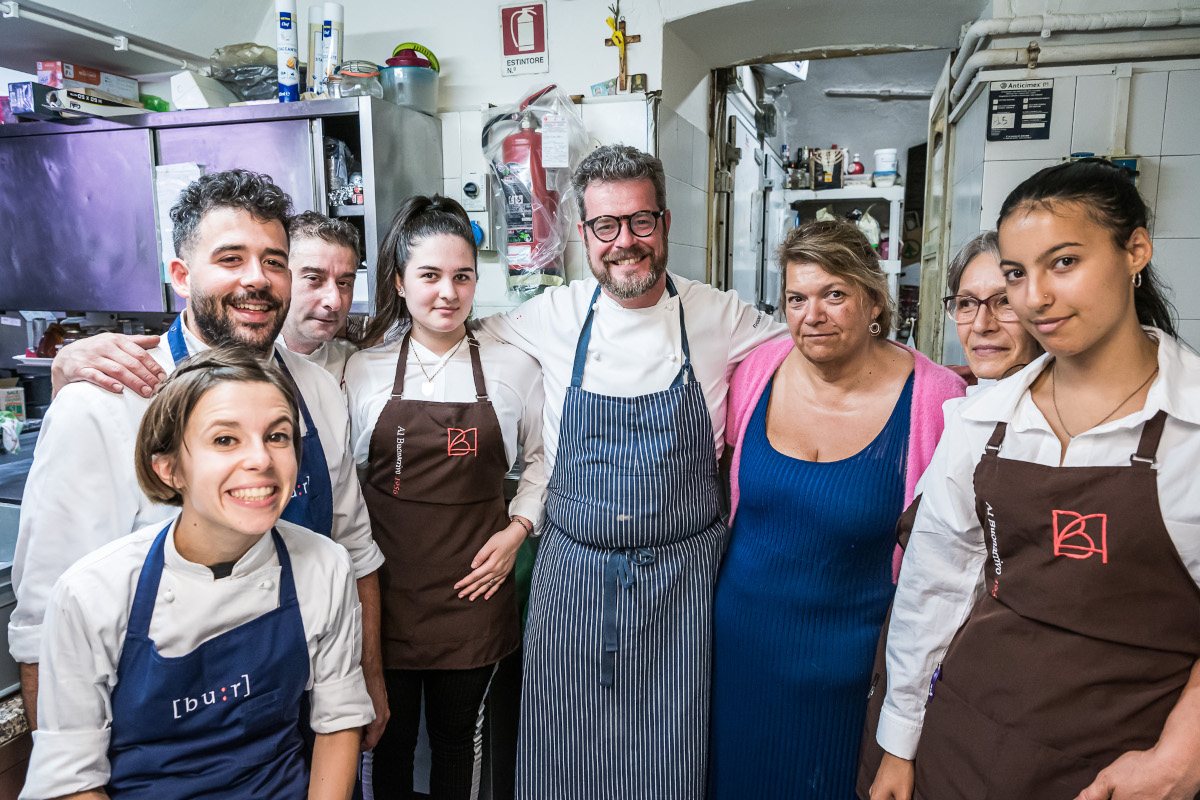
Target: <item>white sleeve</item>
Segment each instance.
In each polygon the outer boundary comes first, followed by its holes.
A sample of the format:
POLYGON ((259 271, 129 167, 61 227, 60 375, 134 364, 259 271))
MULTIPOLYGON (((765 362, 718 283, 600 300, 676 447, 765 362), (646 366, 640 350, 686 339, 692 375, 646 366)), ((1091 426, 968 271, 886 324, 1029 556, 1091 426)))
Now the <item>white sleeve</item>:
MULTIPOLYGON (((787 326, 772 319, 768 314, 737 298, 729 309, 731 326, 729 357, 729 373, 732 374, 732 369, 761 344, 790 336, 787 326)), ((737 296, 731 291, 725 295, 737 296)))
POLYGON ((362 644, 361 608, 349 562, 337 565, 336 578, 329 590, 329 605, 327 625, 318 640, 312 663, 311 710, 310 723, 316 733, 332 733, 369 724, 375 716, 360 665, 362 644))
POLYGON ((544 395, 541 373, 535 366, 531 371, 531 378, 528 382, 528 389, 522 403, 518 432, 522 448, 523 467, 517 491, 509 507, 510 515, 519 515, 529 520, 536 530, 542 519, 549 476, 547 472, 542 434, 544 395))
POLYGON ((901 758, 914 759, 921 732, 930 681, 951 640, 970 613, 976 598, 976 587, 987 557, 982 528, 975 512, 974 471, 977 458, 960 414, 955 413, 948 419, 946 429, 924 476, 922 499, 902 565, 893 606, 887 650, 888 689, 879 721, 877 740, 884 750, 901 758))
POLYGON ((111 728, 111 688, 114 684, 120 650, 103 641, 100 632, 109 628, 87 619, 88 605, 73 593, 69 577, 55 585, 47 606, 41 654, 38 706, 38 730, 33 733, 33 748, 21 798, 53 798, 106 786, 110 776, 110 765, 107 757, 111 728))
MULTIPOLYGON (((320 436, 329 471, 333 496, 333 539, 344 546, 352 558, 355 578, 362 578, 374 572, 383 564, 384 556, 372 537, 368 512, 362 495, 350 440, 350 422, 344 395, 336 389, 336 402, 330 402, 322 396, 323 416, 320 436)), ((322 376, 329 380, 332 389, 332 377, 322 370, 322 376)))
POLYGON ((478 322, 480 330, 519 349, 537 360, 543 341, 546 315, 550 312, 549 295, 543 294, 529 299, 516 308, 506 312, 493 314, 483 318, 478 322))
POLYGON ((9 623, 9 647, 12 658, 21 663, 38 663, 42 621, 49 594, 57 579, 79 558, 134 530, 142 497, 134 472, 134 443, 137 432, 131 425, 125 399, 88 384, 70 384, 59 393, 44 420, 22 501, 12 577, 17 603, 9 623))

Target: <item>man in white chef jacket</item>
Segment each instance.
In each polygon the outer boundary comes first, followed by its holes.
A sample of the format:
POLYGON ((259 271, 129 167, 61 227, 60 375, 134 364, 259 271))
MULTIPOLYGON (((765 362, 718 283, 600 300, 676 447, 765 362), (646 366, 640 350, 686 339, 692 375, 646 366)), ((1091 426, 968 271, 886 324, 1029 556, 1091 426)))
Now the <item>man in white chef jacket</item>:
POLYGON ((518 798, 585 798, 602 785, 618 797, 639 798, 702 796, 705 771, 709 625, 705 623, 724 535, 715 462, 723 449, 728 381, 736 365, 760 344, 789 335, 786 328, 730 293, 667 272, 669 213, 661 161, 632 147, 602 146, 582 162, 573 181, 580 212, 579 229, 593 277, 546 291, 509 313, 482 320, 484 329, 528 352, 541 363, 545 393, 543 433, 550 489, 529 614, 518 768, 518 798), (693 507, 702 503, 711 513, 679 543, 664 542, 666 528, 688 528, 693 507), (683 470, 705 477, 684 481, 682 495, 664 499, 683 470), (665 710, 650 725, 637 722, 648 708, 665 710), (631 630, 631 614, 644 621, 631 630))
POLYGON ((289 264, 292 275, 292 304, 283 325, 281 340, 286 348, 328 371, 341 385, 347 359, 359 348, 337 335, 344 327, 352 305, 356 275, 359 264, 359 235, 356 228, 345 220, 334 219, 314 211, 306 211, 292 217, 289 223, 289 264))
MULTIPOLYGON (((337 336, 344 328, 351 309, 359 256, 359 233, 352 224, 312 211, 305 211, 291 217, 288 224, 289 242, 289 266, 292 276, 291 303, 278 341, 288 350, 325 369, 341 386, 346 360, 359 349, 350 342, 337 336)), ((65 348, 52 364, 52 381, 56 392, 71 381, 86 380, 115 392, 130 389, 149 397, 165 375, 158 363, 147 351, 160 343, 157 336, 101 334, 65 348)))
MULTIPOLYGON (((332 492, 332 538, 347 547, 353 561, 363 613, 363 668, 377 713, 377 720, 366 731, 365 743, 372 746, 387 720, 378 639, 379 590, 376 572, 384 557, 373 541, 348 442, 349 424, 343 396, 335 380, 325 371, 275 343, 289 308, 292 280, 288 265, 288 196, 263 176, 242 170, 205 175, 186 189, 172 212, 177 257, 168 265, 173 288, 188 301, 175 342, 190 354, 217 344, 240 344, 278 353, 297 385, 319 434, 332 492)), ((45 418, 23 497, 13 574, 17 603, 9 624, 9 650, 21 668, 22 687, 30 722, 36 727, 37 668, 43 615, 53 582, 78 558, 113 540, 145 526, 171 518, 178 510, 153 503, 138 488, 133 457, 137 429, 150 400, 134 392, 115 393, 82 381, 62 388, 45 418)), ((176 369, 168 336, 148 352, 163 375, 176 369)))

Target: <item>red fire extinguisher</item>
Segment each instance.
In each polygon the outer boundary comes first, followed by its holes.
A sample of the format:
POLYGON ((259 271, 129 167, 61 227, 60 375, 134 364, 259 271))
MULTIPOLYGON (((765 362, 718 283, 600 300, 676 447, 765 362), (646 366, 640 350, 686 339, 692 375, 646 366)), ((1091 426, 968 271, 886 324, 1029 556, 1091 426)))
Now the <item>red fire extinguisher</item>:
POLYGON ((545 286, 561 284, 564 276, 561 254, 553 246, 557 237, 553 227, 560 195, 549 186, 543 162, 540 123, 537 114, 527 108, 555 86, 551 85, 525 99, 517 113, 498 116, 485 125, 482 134, 482 146, 487 150, 492 132, 503 123, 503 129, 515 129, 502 140, 500 158, 492 160, 492 168, 503 190, 504 206, 505 247, 503 251, 508 266, 509 286, 522 293, 534 294, 545 286))

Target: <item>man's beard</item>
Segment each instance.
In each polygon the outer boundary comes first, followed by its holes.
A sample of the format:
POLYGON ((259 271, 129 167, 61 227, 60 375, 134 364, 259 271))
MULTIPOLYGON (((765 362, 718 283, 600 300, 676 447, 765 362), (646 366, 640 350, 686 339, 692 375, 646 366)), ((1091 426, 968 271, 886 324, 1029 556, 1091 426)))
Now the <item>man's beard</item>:
POLYGON ((617 299, 628 300, 640 297, 652 289, 661 279, 666 270, 668 254, 668 245, 664 238, 661 255, 649 247, 639 245, 633 248, 621 248, 608 252, 597 267, 593 262, 590 245, 585 245, 590 268, 602 288, 611 296, 617 299), (609 262, 641 257, 650 256, 650 272, 643 277, 632 277, 619 281, 613 275, 609 262))
POLYGON ((190 315, 202 340, 211 347, 240 346, 263 352, 269 351, 278 335, 286 318, 289 302, 281 302, 266 291, 251 291, 223 297, 216 297, 193 290, 188 306, 190 315), (275 314, 262 324, 239 323, 234 320, 232 307, 238 303, 266 304, 275 314))

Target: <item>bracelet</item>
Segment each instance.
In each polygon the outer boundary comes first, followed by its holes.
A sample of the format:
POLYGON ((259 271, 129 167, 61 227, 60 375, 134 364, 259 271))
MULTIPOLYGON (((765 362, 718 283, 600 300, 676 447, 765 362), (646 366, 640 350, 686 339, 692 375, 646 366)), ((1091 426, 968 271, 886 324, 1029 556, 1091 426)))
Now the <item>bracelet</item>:
POLYGON ((526 536, 533 536, 533 528, 532 524, 522 518, 514 516, 510 516, 510 523, 515 522, 525 529, 526 533, 526 536))

